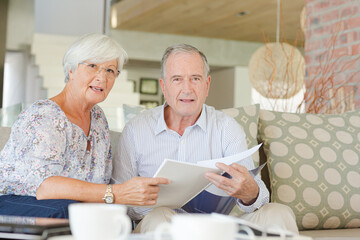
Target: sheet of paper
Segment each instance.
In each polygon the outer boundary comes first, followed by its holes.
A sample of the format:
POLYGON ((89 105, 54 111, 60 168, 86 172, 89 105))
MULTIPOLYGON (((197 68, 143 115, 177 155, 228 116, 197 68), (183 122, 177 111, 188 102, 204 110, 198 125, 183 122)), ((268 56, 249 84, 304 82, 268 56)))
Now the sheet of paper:
POLYGON ((236 162, 239 162, 244 159, 250 156, 258 150, 262 144, 262 143, 250 149, 235 155, 230 156, 222 158, 209 160, 201 161, 197 162, 198 165, 211 168, 216 168, 216 165, 214 165, 218 162, 221 162, 227 165, 229 165, 236 162))
POLYGON ((155 205, 148 207, 157 207, 166 206, 174 209, 182 207, 184 205, 208 186, 211 183, 203 176, 207 172, 221 173, 222 170, 213 168, 209 168, 190 163, 181 162, 168 159, 165 160, 157 172, 153 177, 162 177, 166 178, 170 180, 170 185, 159 185, 160 189, 159 196, 155 205))
POLYGON ((266 164, 266 162, 264 163, 258 167, 249 171, 252 176, 254 177, 260 173, 262 169, 266 164))
MULTIPOLYGON (((215 165, 216 162, 222 162, 228 165, 234 162, 238 162, 250 156, 260 148, 261 144, 241 153, 228 157, 204 161, 200 161, 197 163, 193 163, 181 162, 169 159, 165 159, 153 177, 163 177, 170 180, 170 184, 166 185, 159 185, 160 189, 159 196, 155 205, 148 207, 157 207, 166 206, 174 209, 182 207, 184 205, 206 188, 211 183, 203 176, 207 172, 212 172, 221 174, 222 170, 218 169, 215 165)), ((262 169, 253 169, 255 175, 262 169)))

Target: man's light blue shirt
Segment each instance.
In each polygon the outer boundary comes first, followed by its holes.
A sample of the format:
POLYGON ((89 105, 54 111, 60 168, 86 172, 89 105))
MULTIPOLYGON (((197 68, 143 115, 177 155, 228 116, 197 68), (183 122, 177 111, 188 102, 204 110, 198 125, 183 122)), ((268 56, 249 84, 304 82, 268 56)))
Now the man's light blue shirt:
MULTIPOLYGON (((244 132, 238 123, 231 117, 204 104, 201 114, 195 124, 187 128, 182 136, 167 127, 164 117, 164 111, 165 105, 148 110, 131 119, 124 129, 120 137, 117 154, 114 156, 112 182, 115 183, 122 183, 136 176, 149 177, 153 176, 165 158, 171 159, 179 161, 195 163, 199 161, 220 158, 233 155, 244 151, 248 149, 244 132)), ((263 182, 258 175, 255 179, 260 189, 257 200, 251 206, 246 206, 237 201, 239 206, 246 212, 252 212, 269 202, 269 192, 263 182)), ((141 219, 144 215, 150 211, 149 208, 137 208, 129 208, 129 213, 132 219, 141 219)), ((249 170, 254 168, 254 163, 250 157, 246 161, 242 161, 241 165, 245 166, 249 170)))

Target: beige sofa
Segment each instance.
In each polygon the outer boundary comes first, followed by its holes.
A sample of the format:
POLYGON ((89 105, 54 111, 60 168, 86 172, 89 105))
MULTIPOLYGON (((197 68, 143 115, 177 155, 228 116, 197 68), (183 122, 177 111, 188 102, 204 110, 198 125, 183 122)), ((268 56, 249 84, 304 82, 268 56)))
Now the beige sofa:
MULTIPOLYGON (((354 239, 360 239, 360 209, 358 209, 360 202, 356 202, 360 193, 359 183, 353 181, 358 179, 360 160, 360 112, 349 113, 340 115, 287 114, 260 110, 258 104, 246 107, 226 109, 222 110, 227 114, 235 118, 243 128, 247 135, 247 142, 250 147, 260 142, 264 143, 259 153, 252 156, 256 165, 267 160, 268 171, 262 170, 262 178, 271 192, 271 201, 278 202, 288 205, 293 209, 296 216, 301 235, 322 239, 334 237, 340 239, 347 237, 354 239)), ((0 148, 2 149, 10 134, 10 127, 0 127, 0 148)), ((121 133, 111 131, 111 145, 115 146, 121 133)), ((135 115, 144 109, 134 108, 127 112, 135 115)), ((238 209, 234 209, 233 213, 237 214, 238 209)), ((125 111, 125 119, 128 117, 125 111)))

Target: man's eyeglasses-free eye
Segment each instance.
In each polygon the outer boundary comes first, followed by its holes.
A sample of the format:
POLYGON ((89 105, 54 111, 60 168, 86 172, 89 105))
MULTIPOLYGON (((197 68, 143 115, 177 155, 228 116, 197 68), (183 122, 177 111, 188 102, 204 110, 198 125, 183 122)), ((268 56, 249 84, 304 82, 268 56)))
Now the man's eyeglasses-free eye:
POLYGON ((78 64, 82 64, 86 66, 86 71, 90 74, 94 74, 94 75, 98 73, 103 69, 105 70, 105 76, 109 79, 114 79, 121 73, 115 67, 111 67, 107 68, 101 67, 99 65, 90 63, 81 62, 78 64))

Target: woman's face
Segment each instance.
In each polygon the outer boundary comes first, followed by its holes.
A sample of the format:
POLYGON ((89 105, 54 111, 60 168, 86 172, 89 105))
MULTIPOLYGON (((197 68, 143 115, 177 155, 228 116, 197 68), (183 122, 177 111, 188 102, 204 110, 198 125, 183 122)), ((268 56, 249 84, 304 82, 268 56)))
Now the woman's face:
POLYGON ((115 59, 110 61, 109 61, 98 64, 87 61, 78 64, 78 67, 73 73, 70 69, 69 74, 69 79, 68 83, 71 87, 71 91, 82 99, 87 103, 91 105, 94 105, 103 101, 104 101, 112 88, 114 84, 115 80, 118 75, 117 64, 117 60, 115 59))

